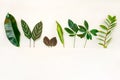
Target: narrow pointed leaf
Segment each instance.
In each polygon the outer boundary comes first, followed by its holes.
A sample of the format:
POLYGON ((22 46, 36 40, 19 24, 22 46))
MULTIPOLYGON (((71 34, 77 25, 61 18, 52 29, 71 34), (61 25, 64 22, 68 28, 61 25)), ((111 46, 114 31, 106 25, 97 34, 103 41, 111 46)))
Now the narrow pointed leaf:
POLYGON ((100 26, 102 29, 107 30, 109 28, 105 27, 107 26, 101 25, 100 26))
POLYGON ((57 32, 60 40, 63 45, 64 45, 64 37, 63 30, 60 24, 56 21, 57 27, 57 32))
POLYGON ((92 35, 88 33, 86 36, 87 39, 90 40, 88 39, 92 40, 92 35))
POLYGON ((82 33, 84 34, 77 34, 78 37, 83 38, 85 37, 86 33, 82 33))
POLYGON ((104 46, 104 44, 102 43, 97 43, 100 45, 104 46))
POLYGON ((79 25, 79 31, 82 32, 86 32, 86 30, 83 26, 79 25))
POLYGON ((85 19, 84 24, 84 25, 88 31, 89 28, 89 25, 87 21, 85 19))
POLYGON ((41 37, 43 25, 42 22, 40 22, 36 24, 32 32, 32 38, 34 41, 41 37))
POLYGON ((32 37, 32 34, 30 29, 26 22, 23 20, 21 20, 21 24, 22 28, 23 31, 25 36, 29 39, 32 37))
POLYGON ((20 32, 19 32, 15 18, 10 14, 8 13, 6 16, 6 18, 4 22, 4 26, 6 34, 7 37, 10 42, 14 45, 18 47, 20 46, 20 32))
POLYGON ((74 33, 71 29, 67 28, 65 28, 66 32, 68 32, 70 34, 74 34, 74 33))

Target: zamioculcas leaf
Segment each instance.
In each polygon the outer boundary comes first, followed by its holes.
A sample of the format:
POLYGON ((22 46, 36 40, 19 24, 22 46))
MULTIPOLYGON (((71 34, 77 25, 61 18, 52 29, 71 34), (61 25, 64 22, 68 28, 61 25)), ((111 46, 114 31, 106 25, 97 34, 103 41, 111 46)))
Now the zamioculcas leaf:
POLYGON ((56 21, 57 27, 57 32, 60 40, 63 45, 64 48, 64 37, 63 30, 60 24, 56 21))
POLYGON ((31 40, 32 34, 30 29, 27 23, 23 20, 21 20, 21 24, 22 28, 23 31, 25 36, 30 40, 30 42, 29 46, 31 47, 31 40))
POLYGON ((4 24, 6 35, 10 42, 14 45, 18 47, 20 46, 20 32, 19 32, 15 18, 10 14, 8 13, 6 16, 6 18, 4 24))
POLYGON ((111 34, 113 30, 116 25, 116 20, 117 22, 116 16, 114 16, 108 15, 107 19, 105 19, 105 25, 100 25, 101 31, 100 29, 99 34, 98 38, 99 36, 98 40, 100 41, 98 44, 103 46, 104 48, 108 48, 107 47, 109 44, 111 40, 112 39, 111 34))
POLYGON ((31 39, 32 35, 31 31, 27 23, 23 20, 21 20, 21 23, 24 34, 28 39, 31 39))
POLYGON ((49 47, 52 46, 50 47, 56 46, 57 42, 57 41, 56 37, 54 37, 51 39, 49 39, 49 38, 45 36, 43 40, 44 44, 49 47))
POLYGON ((34 41, 34 48, 35 46, 35 41, 39 38, 41 37, 43 25, 42 22, 38 22, 40 23, 37 23, 33 29, 32 34, 32 38, 34 41))

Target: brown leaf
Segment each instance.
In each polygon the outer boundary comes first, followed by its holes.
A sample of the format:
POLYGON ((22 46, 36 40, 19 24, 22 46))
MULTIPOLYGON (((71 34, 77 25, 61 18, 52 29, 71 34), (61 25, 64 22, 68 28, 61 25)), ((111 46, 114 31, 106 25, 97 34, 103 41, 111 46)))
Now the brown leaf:
POLYGON ((57 41, 56 37, 53 37, 50 41, 50 46, 56 46, 57 42, 57 41))
POLYGON ((50 42, 49 38, 45 36, 43 40, 43 41, 46 46, 50 46, 50 42))

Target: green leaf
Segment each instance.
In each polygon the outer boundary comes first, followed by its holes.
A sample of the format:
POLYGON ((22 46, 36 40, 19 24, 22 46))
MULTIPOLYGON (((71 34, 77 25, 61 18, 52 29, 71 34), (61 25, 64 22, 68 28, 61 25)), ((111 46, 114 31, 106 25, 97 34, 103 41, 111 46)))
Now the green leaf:
POLYGON ((97 36, 97 33, 100 32, 96 29, 93 29, 89 31, 95 36, 97 36))
POLYGON ((99 31, 99 33, 105 34, 107 33, 103 31, 99 31))
POLYGON ((106 43, 107 45, 111 42, 112 38, 111 38, 107 40, 106 43))
POLYGON ((60 40, 64 47, 64 37, 63 30, 60 24, 56 21, 57 27, 57 32, 60 40))
POLYGON ((84 25, 88 31, 89 28, 89 25, 87 21, 85 19, 84 24, 84 25))
POLYGON ((89 39, 92 40, 92 35, 89 33, 87 33, 86 37, 89 41, 89 39))
POLYGON ((21 24, 22 28, 23 31, 25 36, 29 39, 32 37, 32 34, 30 29, 26 22, 23 20, 21 20, 21 24))
POLYGON ((104 42, 104 40, 100 38, 96 38, 99 40, 104 42))
POLYGON ((101 38, 105 38, 105 36, 98 34, 100 35, 96 35, 99 36, 101 38))
POLYGON ((78 32, 78 28, 77 24, 76 24, 71 20, 69 18, 68 23, 69 27, 75 32, 77 33, 78 32))
POLYGON ((77 34, 78 37, 83 38, 85 37, 86 33, 82 33, 84 34, 77 34))
POLYGON ((100 45, 104 46, 104 44, 102 43, 97 43, 100 45))
POLYGON ((41 37, 43 25, 42 22, 40 22, 36 24, 32 32, 32 38, 34 41, 41 37))
POLYGON ((66 31, 67 32, 70 34, 74 34, 74 33, 71 29, 67 28, 64 28, 66 31))
POLYGON ((18 47, 20 46, 20 32, 19 32, 15 18, 10 14, 8 13, 6 16, 6 20, 5 18, 4 24, 6 35, 9 41, 14 45, 18 47))
POLYGON ((71 34, 68 36, 72 37, 76 36, 76 34, 71 34))
POLYGON ((109 28, 105 27, 107 26, 101 25, 100 26, 102 29, 107 30, 109 28))
POLYGON ((84 26, 79 25, 79 31, 84 32, 88 31, 83 27, 84 26))

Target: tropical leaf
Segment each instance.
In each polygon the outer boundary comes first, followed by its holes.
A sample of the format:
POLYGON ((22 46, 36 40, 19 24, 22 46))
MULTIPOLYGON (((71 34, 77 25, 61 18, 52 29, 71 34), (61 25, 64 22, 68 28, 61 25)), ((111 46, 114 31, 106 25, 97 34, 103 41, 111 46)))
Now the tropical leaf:
POLYGON ((84 24, 84 25, 88 31, 89 28, 89 25, 87 21, 85 19, 84 24))
POLYGON ((63 30, 60 24, 56 21, 57 27, 57 32, 60 40, 64 47, 64 37, 63 30))
MULTIPOLYGON (((103 42, 105 42, 101 45, 105 48, 107 48, 107 47, 109 44, 112 38, 111 39, 111 34, 116 25, 116 16, 114 16, 108 15, 107 19, 105 19, 105 25, 100 25, 101 29, 100 31, 99 29, 99 38, 98 39, 103 42), (103 35, 104 35, 104 36, 103 37, 103 35)), ((100 45, 102 44, 97 43, 100 45)))
POLYGON ((30 29, 27 23, 23 20, 21 20, 21 24, 22 28, 23 31, 25 36, 29 39, 32 37, 32 34, 30 29))
POLYGON ((70 34, 74 34, 74 33, 71 29, 67 28, 65 28, 66 32, 68 32, 70 34))
POLYGON ((79 25, 79 31, 82 32, 86 32, 87 31, 85 27, 84 29, 84 26, 79 25))
POLYGON ((19 32, 15 18, 10 14, 8 13, 6 16, 6 20, 5 18, 4 24, 6 35, 9 41, 14 45, 18 47, 20 46, 20 32, 19 32))
POLYGON ((77 24, 73 22, 73 21, 69 19, 68 22, 69 27, 75 32, 77 33, 78 32, 78 28, 77 24))
POLYGON ((43 25, 42 22, 40 22, 36 24, 32 32, 32 38, 34 41, 41 37, 43 25))
POLYGON ((97 33, 100 32, 96 29, 93 29, 89 31, 95 36, 97 36, 97 33))

